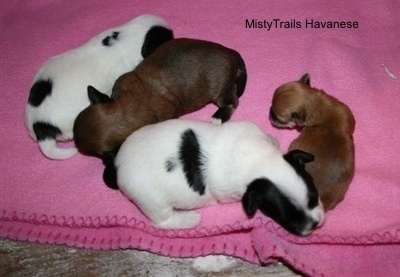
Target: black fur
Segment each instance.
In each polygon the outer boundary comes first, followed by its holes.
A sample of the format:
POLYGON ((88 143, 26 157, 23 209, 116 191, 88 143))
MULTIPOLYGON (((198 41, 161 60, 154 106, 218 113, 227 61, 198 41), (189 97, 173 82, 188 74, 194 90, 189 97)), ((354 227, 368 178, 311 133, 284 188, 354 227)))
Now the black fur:
POLYGON ((115 42, 119 39, 119 35, 120 33, 116 31, 115 31, 110 35, 105 37, 102 41, 102 45, 108 47, 109 47, 115 44, 115 42))
POLYGON ((30 90, 28 102, 31 106, 37 107, 42 103, 47 96, 51 95, 52 89, 52 82, 50 79, 46 80, 42 80, 38 79, 33 85, 30 90))
POLYGON ((223 123, 229 120, 234 111, 234 109, 232 105, 228 105, 220 108, 214 113, 212 117, 216 119, 220 119, 222 123, 223 123))
POLYGON ((116 31, 114 32, 113 32, 111 36, 114 40, 118 40, 119 36, 120 33, 116 31))
POLYGON ((102 93, 92 86, 89 85, 87 88, 88 97, 91 104, 106 103, 112 101, 112 99, 108 96, 107 95, 102 93))
MULTIPOLYGON (((264 178, 257 179, 250 183, 242 199, 243 208, 248 216, 253 216, 258 209, 264 214, 272 219, 288 231, 296 235, 301 235, 308 223, 306 216, 303 211, 295 206, 272 182, 264 178)), ((317 224, 316 222, 311 222, 312 225, 317 224)))
MULTIPOLYGON (((222 123, 228 121, 231 117, 237 105, 231 97, 226 98, 228 99, 224 99, 223 103, 220 103, 220 108, 214 113, 212 117, 216 119, 220 119, 222 123)), ((247 73, 245 63, 241 56, 237 53, 237 59, 239 71, 236 81, 236 92, 237 98, 239 98, 243 95, 245 88, 247 80, 247 73)))
POLYGON ((153 26, 147 33, 144 40, 141 50, 142 57, 145 58, 154 52, 155 49, 163 43, 172 39, 173 39, 173 33, 171 30, 161 26, 153 26))
POLYGON ((176 164, 173 160, 169 159, 165 162, 165 170, 166 168, 167 172, 171 172, 175 169, 176 165, 176 164))
POLYGON ((246 86, 247 80, 247 72, 244 60, 243 60, 239 54, 238 55, 238 60, 239 72, 240 70, 239 75, 237 78, 236 87, 236 91, 238 98, 240 98, 244 92, 246 86))
POLYGON ((315 157, 311 154, 300 150, 292 150, 283 156, 286 161, 292 165, 298 175, 302 177, 305 182, 307 186, 308 192, 307 191, 309 200, 308 207, 311 208, 318 206, 318 193, 316 188, 312 177, 305 169, 305 164, 313 161, 315 157))
POLYGON ((33 124, 33 130, 35 134, 38 141, 42 141, 49 138, 51 139, 55 139, 57 135, 60 135, 61 133, 60 129, 48 123, 41 122, 37 122, 33 124))
POLYGON ((202 155, 199 143, 195 133, 192 129, 188 129, 182 134, 181 139, 181 143, 179 149, 179 159, 182 164, 185 176, 190 188, 202 195, 205 193, 205 187, 204 178, 202 170, 203 161, 202 160, 202 155))
POLYGON ((298 114, 300 113, 294 112, 292 114, 291 112, 291 117, 292 121, 293 121, 298 125, 302 125, 305 120, 305 116, 303 115, 298 114))
POLYGON ((107 152, 102 155, 102 160, 105 167, 103 174, 103 180, 108 187, 115 190, 119 189, 117 181, 117 170, 114 163, 115 158, 118 152, 118 148, 117 150, 107 152))

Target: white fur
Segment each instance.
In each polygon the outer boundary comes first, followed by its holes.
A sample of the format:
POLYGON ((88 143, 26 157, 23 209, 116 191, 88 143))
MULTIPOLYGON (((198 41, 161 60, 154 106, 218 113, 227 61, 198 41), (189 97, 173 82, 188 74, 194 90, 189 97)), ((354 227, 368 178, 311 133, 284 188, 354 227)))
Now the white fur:
POLYGON ((158 226, 162 228, 191 228, 199 224, 201 220, 200 214, 195 211, 188 210, 216 203, 233 202, 240 201, 249 183, 258 178, 267 178, 275 184, 291 201, 304 210, 313 218, 321 223, 323 215, 320 206, 314 210, 308 209, 307 189, 305 183, 296 173, 290 164, 284 160, 282 152, 278 149, 276 140, 265 133, 253 123, 241 121, 232 121, 219 125, 203 122, 179 119, 147 126, 140 129, 129 136, 121 147, 115 161, 118 185, 122 192, 129 198, 158 226), (188 129, 192 129, 196 135, 203 155, 206 161, 203 170, 206 187, 205 194, 201 196, 189 187, 180 163, 178 154, 182 133, 188 129), (174 162, 177 168, 168 173, 165 166, 167 160, 174 162))
MULTIPOLYGON (((81 46, 54 57, 45 62, 35 77, 33 81, 51 79, 53 83, 52 93, 36 108, 27 103, 25 112, 26 118, 26 125, 32 138, 36 139, 32 126, 36 122, 45 122, 59 128, 62 134, 55 139, 58 141, 64 141, 73 139, 73 123, 78 114, 90 104, 87 94, 87 86, 91 85, 110 95, 115 81, 119 76, 133 69, 142 59, 141 50, 147 30, 156 25, 170 29, 167 24, 162 18, 152 15, 141 15, 123 25, 102 32, 81 46), (112 47, 106 47, 102 45, 102 40, 107 36, 111 35, 115 31, 120 32, 118 40, 112 47)), ((38 143, 44 155, 52 159, 68 159, 78 152, 76 148, 58 148, 56 141, 47 139, 38 143)))

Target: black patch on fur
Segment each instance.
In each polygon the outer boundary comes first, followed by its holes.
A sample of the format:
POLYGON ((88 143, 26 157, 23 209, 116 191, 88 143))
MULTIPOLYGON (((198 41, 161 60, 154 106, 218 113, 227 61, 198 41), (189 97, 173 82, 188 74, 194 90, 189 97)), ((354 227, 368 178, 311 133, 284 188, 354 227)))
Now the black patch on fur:
POLYGON ((92 104, 104 103, 111 102, 112 100, 109 96, 103 93, 102 93, 92 86, 88 85, 87 90, 89 100, 91 103, 92 104))
POLYGON ((142 57, 145 58, 154 52, 155 49, 163 43, 172 39, 173 39, 173 34, 172 30, 166 28, 161 26, 152 26, 154 27, 150 28, 145 37, 141 50, 142 57))
POLYGON ((203 165, 201 149, 196 135, 192 129, 188 129, 181 135, 181 143, 179 149, 179 159, 182 164, 184 173, 187 181, 192 189, 202 195, 205 193, 205 189, 204 178, 202 171, 202 165, 203 165))
POLYGON ((37 122, 33 124, 33 130, 35 134, 38 141, 42 141, 49 138, 51 139, 55 139, 57 135, 60 135, 61 133, 60 129, 48 123, 41 122, 37 122))
POLYGON ((52 89, 52 82, 49 78, 48 80, 37 80, 33 85, 30 90, 28 102, 31 106, 37 107, 42 103, 47 96, 51 95, 52 89))
POLYGON ((103 174, 103 180, 107 186, 108 187, 112 189, 116 190, 120 187, 118 187, 117 178, 117 170, 114 163, 115 158, 118 152, 118 149, 117 149, 113 151, 106 152, 101 156, 103 163, 105 167, 103 174))
POLYGON ((106 36, 108 37, 105 37, 102 41, 103 46, 108 46, 106 47, 110 46, 110 41, 111 37, 110 36, 106 36))
POLYGON ((105 37, 102 41, 103 46, 109 47, 115 44, 116 40, 117 42, 119 38, 119 35, 120 33, 116 31, 115 31, 110 35, 105 37))
POLYGON ((249 184, 245 193, 242 198, 243 208, 248 216, 254 216, 258 208, 263 214, 264 214, 272 219, 288 231, 296 235, 301 235, 305 227, 310 223, 303 211, 298 208, 269 180, 265 178, 261 178, 255 180, 249 184))
POLYGON ((308 207, 311 208, 318 206, 318 192, 314 184, 313 178, 305 169, 305 164, 313 161, 315 157, 311 154, 300 150, 292 150, 283 156, 286 161, 294 168, 296 172, 304 181, 306 183, 309 202, 308 203, 308 207))
POLYGON ((120 33, 116 31, 114 32, 113 32, 111 37, 115 40, 119 40, 118 39, 120 33))
POLYGON ((175 162, 171 159, 170 159, 166 161, 165 164, 165 168, 167 172, 172 172, 176 167, 176 162, 175 162))

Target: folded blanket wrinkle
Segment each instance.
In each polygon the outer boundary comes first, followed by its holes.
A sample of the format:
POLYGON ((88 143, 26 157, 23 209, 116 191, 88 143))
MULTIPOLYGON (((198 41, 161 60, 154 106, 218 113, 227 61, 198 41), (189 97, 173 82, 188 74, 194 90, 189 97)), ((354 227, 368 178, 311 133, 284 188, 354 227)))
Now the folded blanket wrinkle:
MULTIPOLYGON (((234 0, 228 3, 222 0, 212 2, 179 0, 170 2, 116 0, 111 3, 105 2, 72 0, 67 3, 48 3, 8 1, 1 2, 0 28, 3 38, 0 42, 2 56, 0 76, 1 95, 0 174, 0 237, 10 239, 97 249, 115 249, 126 248, 139 249, 175 257, 196 257, 211 254, 231 255, 258 264, 267 264, 282 260, 306 276, 396 276, 399 269, 400 251, 400 173, 397 168, 400 163, 400 144, 395 141, 400 135, 400 111, 398 104, 400 85, 400 64, 399 45, 400 7, 396 0, 370 1, 359 3, 340 0, 324 3, 314 0, 300 1, 252 1, 250 6, 246 1, 234 0), (138 208, 118 191, 107 189, 101 178, 104 167, 99 159, 78 154, 66 161, 51 161, 42 156, 34 141, 30 138, 24 125, 24 110, 33 76, 45 60, 80 45, 101 31, 128 21, 138 15, 150 12, 165 19, 174 31, 175 37, 188 37, 216 42, 239 51, 246 63, 248 78, 245 91, 231 120, 250 120, 279 140, 281 149, 285 151, 298 134, 295 130, 277 129, 267 119, 274 90, 280 85, 309 72, 315 85, 347 104, 354 114, 356 125, 354 136, 356 169, 354 178, 343 201, 334 209, 326 213, 324 225, 305 238, 291 235, 270 219, 258 212, 253 219, 246 218, 240 203, 223 204, 199 209, 203 220, 197 228, 184 230, 161 230, 154 227, 138 208), (301 22, 301 28, 280 27, 262 28, 246 28, 246 20, 271 21, 275 18, 287 22, 301 22), (305 28, 305 19, 322 22, 333 21, 358 22, 358 28, 305 28)), ((216 106, 209 105, 183 118, 208 121, 216 106)))

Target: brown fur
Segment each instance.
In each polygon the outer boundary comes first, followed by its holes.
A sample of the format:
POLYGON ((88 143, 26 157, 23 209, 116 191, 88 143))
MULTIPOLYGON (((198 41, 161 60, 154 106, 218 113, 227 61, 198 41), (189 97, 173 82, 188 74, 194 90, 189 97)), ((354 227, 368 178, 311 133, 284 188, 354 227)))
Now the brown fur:
POLYGON ((219 108, 214 117, 224 121, 228 120, 238 104, 238 98, 243 92, 247 77, 244 62, 238 53, 221 45, 205 41, 186 39, 176 39, 165 43, 156 49, 154 53, 145 59, 132 71, 121 76, 114 85, 112 99, 96 104, 91 105, 79 114, 74 125, 74 135, 75 143, 79 150, 88 154, 99 155, 116 150, 131 133, 143 126, 177 117, 196 110, 211 102, 216 104, 219 108))
POLYGON ((351 181, 354 175, 355 161, 353 138, 353 134, 355 127, 355 119, 350 109, 343 103, 323 91, 310 87, 308 73, 298 81, 290 82, 282 85, 275 91, 270 112, 270 119, 276 126, 283 127, 300 127, 301 131, 300 136, 291 143, 289 150, 298 149, 314 154, 315 158, 313 162, 306 164, 306 169, 311 175, 317 188, 326 211, 332 209, 343 199, 351 181))

